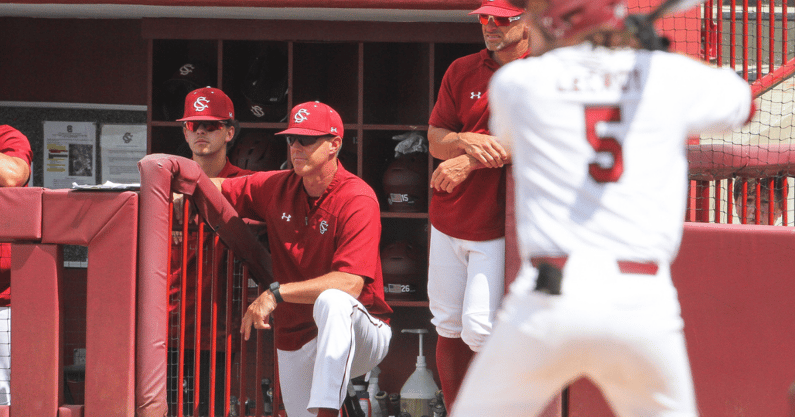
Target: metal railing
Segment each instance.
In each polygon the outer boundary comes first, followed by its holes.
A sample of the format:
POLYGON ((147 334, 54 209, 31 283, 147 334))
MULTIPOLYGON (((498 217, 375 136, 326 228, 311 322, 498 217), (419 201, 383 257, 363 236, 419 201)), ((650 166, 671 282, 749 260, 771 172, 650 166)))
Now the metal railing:
POLYGON ((759 110, 750 124, 736 131, 720 135, 704 135, 689 148, 691 190, 687 220, 701 222, 793 225, 793 181, 791 177, 795 174, 795 160, 793 138, 793 106, 795 102, 795 58, 790 50, 795 43, 795 8, 785 0, 727 0, 721 1, 707 0, 702 9, 702 58, 718 66, 729 67, 748 80, 759 110), (750 179, 752 187, 746 185, 750 179))

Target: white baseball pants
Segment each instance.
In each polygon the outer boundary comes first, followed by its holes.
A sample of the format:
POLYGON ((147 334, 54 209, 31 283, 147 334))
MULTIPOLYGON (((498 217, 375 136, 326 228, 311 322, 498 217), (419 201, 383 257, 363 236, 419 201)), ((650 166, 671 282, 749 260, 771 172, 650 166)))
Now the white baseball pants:
POLYGON ((478 352, 482 347, 491 333, 497 310, 504 294, 505 238, 483 241, 471 241, 453 238, 432 227, 429 260, 428 285, 429 307, 433 315, 432 322, 436 327, 437 335, 448 338, 461 338, 473 351, 478 352))
POLYGON ((620 273, 614 259, 601 256, 570 256, 563 270, 562 296, 548 295, 534 291, 536 271, 526 263, 519 278, 514 282, 499 314, 495 330, 484 349, 473 361, 458 397, 451 417, 512 416, 536 416, 566 385, 583 376, 590 378, 601 390, 616 414, 621 417, 696 417, 697 412, 677 293, 671 282, 669 266, 661 265, 656 275, 620 273))
POLYGON ((340 409, 346 396, 348 383, 351 378, 366 374, 383 360, 387 353, 392 334, 389 326, 369 314, 360 302, 343 291, 335 290, 326 290, 316 299, 313 312, 315 321, 319 330, 319 335, 296 351, 278 350, 279 380, 283 399, 287 413, 291 417, 310 417, 316 415, 319 408, 340 409))

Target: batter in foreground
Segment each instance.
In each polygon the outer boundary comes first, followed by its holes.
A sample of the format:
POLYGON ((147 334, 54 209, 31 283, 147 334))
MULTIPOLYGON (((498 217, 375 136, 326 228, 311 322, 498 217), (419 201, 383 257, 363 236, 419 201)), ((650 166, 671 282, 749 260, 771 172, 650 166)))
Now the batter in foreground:
POLYGON ((535 416, 569 383, 585 375, 601 389, 617 416, 697 416, 696 404, 677 294, 670 277, 670 264, 676 256, 682 234, 687 188, 686 137, 704 132, 741 127, 754 109, 749 85, 729 69, 714 69, 685 56, 642 47, 635 35, 625 30, 627 8, 624 0, 529 0, 525 6, 545 35, 548 50, 538 56, 510 63, 497 72, 490 83, 491 130, 512 154, 516 194, 516 212, 522 269, 500 311, 495 330, 468 373, 451 416, 535 416))

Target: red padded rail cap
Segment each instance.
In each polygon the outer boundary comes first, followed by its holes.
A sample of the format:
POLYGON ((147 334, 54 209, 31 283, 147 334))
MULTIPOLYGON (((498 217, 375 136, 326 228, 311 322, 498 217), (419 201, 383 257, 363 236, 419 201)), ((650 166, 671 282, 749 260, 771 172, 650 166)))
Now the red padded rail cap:
POLYGON ((788 172, 795 166, 795 144, 761 144, 757 145, 711 144, 705 145, 689 145, 687 149, 690 175, 690 180, 710 180, 730 178, 736 175, 754 177, 770 176, 788 172))
POLYGON ((21 187, 17 188, 0 188, 0 234, 0 241, 8 241, 37 240, 41 239, 42 229, 42 200, 43 188, 21 187))

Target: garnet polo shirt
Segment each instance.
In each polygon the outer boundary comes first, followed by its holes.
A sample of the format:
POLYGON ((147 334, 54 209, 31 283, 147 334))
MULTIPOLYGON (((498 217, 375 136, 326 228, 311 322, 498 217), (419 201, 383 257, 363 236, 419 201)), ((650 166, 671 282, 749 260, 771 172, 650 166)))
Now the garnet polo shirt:
MULTIPOLYGON (((475 241, 491 240, 504 236, 505 222, 505 180, 506 170, 502 168, 476 169, 450 193, 434 190, 429 209, 429 215, 432 225, 443 233, 456 238, 475 241)), ((429 121, 431 126, 447 129, 456 132, 470 132, 488 134, 489 111, 487 96, 488 83, 499 66, 484 48, 481 52, 461 57, 453 62, 444 75, 438 97, 429 121)))
MULTIPOLYGON (((281 283, 304 281, 334 271, 350 273, 364 277, 365 285, 358 299, 372 315, 387 323, 391 309, 384 300, 383 283, 379 250, 381 227, 379 206, 374 192, 370 186, 338 164, 337 173, 323 195, 312 204, 303 187, 301 178, 291 170, 261 172, 249 176, 226 180, 223 184, 223 193, 241 216, 266 222, 275 278, 281 283)), ((317 335, 312 304, 282 303, 273 312, 277 348, 283 350, 297 350, 317 335)))

